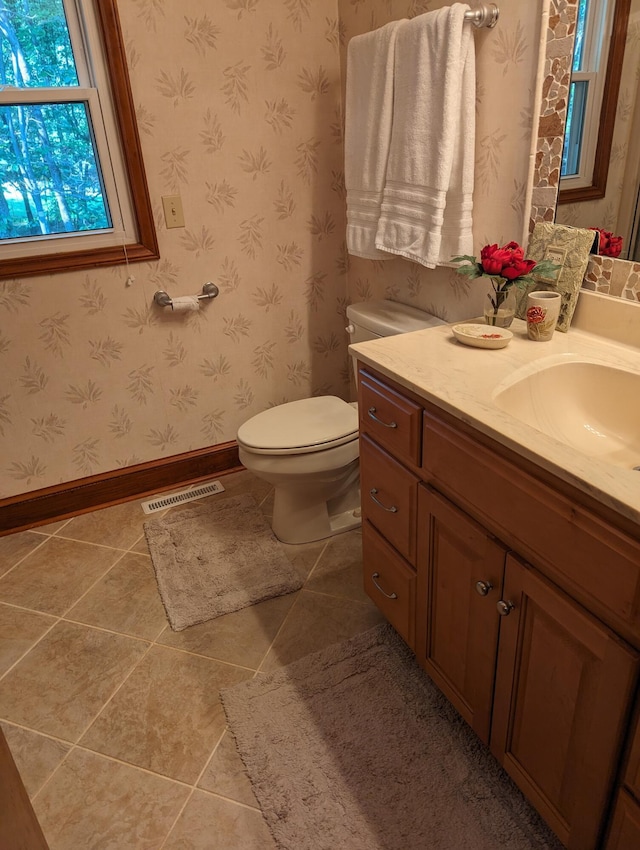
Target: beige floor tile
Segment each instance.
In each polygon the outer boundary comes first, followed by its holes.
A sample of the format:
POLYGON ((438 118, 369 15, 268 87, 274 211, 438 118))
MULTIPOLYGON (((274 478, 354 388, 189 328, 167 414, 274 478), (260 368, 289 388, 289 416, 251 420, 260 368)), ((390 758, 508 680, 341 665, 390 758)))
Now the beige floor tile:
POLYGON ((58 534, 62 537, 124 549, 127 549, 137 541, 142 531, 142 526, 146 516, 141 507, 140 502, 136 500, 117 505, 81 515, 72 519, 68 523, 58 534))
POLYGON ((150 557, 127 552, 109 571, 65 616, 69 619, 150 640, 156 638, 167 624, 166 614, 160 598, 150 557))
POLYGON ((182 511, 198 505, 211 504, 215 502, 245 494, 252 495, 258 505, 262 503, 272 490, 271 485, 258 479, 246 470, 221 476, 213 480, 218 480, 225 489, 221 492, 195 501, 183 503, 172 508, 164 514, 158 513, 147 517, 147 519, 157 518, 182 511))
POLYGON ((43 735, 8 724, 3 722, 1 725, 22 780, 30 797, 36 794, 58 766, 69 750, 71 745, 63 743, 43 735))
POLYGON ((56 622, 55 618, 42 614, 11 607, 0 603, 0 675, 4 674, 24 653, 28 651, 43 634, 56 622))
POLYGON ((334 536, 330 541, 305 586, 306 589, 367 603, 369 600, 363 589, 362 554, 362 536, 360 530, 334 536))
POLYGON ((191 627, 177 633, 167 628, 157 640, 157 643, 178 648, 256 670, 269 648, 295 600, 295 593, 268 600, 263 602, 191 627))
POLYGON ((304 544, 285 544, 281 542, 279 544, 283 549, 302 580, 306 581, 321 556, 327 545, 327 540, 322 540, 304 544))
POLYGON ((233 735, 227 729, 197 785, 203 789, 231 799, 249 806, 259 807, 243 763, 237 751, 233 735))
POLYGON ((75 741, 88 725, 149 646, 145 642, 71 623, 59 622, 0 682, 0 717, 68 741, 75 741))
MULTIPOLYGON (((149 555, 149 549, 147 543, 146 538, 143 534, 137 542, 132 546, 130 551, 141 554, 149 555)), ((159 518, 163 515, 159 512, 158 514, 148 516, 146 519, 154 519, 159 518)))
POLYGON ((26 531, 0 537, 0 577, 4 574, 36 547, 44 542, 42 536, 29 531, 26 531))
POLYGON ((315 593, 303 589, 300 593, 272 647, 260 667, 260 672, 268 672, 278 668, 331 644, 345 640, 382 622, 382 617, 372 603, 363 603, 315 593))
POLYGON ((176 818, 189 792, 188 788, 166 779, 79 749, 74 749, 34 801, 34 809, 52 850, 158 850, 176 818))
POLYGON ((164 850, 275 850, 276 846, 264 821, 260 812, 218 798, 201 791, 195 791, 162 849, 164 850))
POLYGON ((240 668, 163 647, 153 647, 82 739, 82 745, 94 750, 188 783, 195 783, 225 727, 225 718, 219 697, 219 690, 250 677, 251 673, 240 668))
MULTIPOLYGON (((254 496, 258 505, 272 492, 272 486, 268 483, 257 478, 251 473, 245 470, 241 471, 220 476, 218 479, 225 489, 223 496, 235 496, 244 493, 249 493, 254 496)), ((219 496, 212 496, 213 500, 219 496)))
POLYGON ((42 546, 28 556, 14 569, 0 579, 0 601, 60 616, 83 595, 82 594, 123 554, 119 551, 50 536, 42 546))

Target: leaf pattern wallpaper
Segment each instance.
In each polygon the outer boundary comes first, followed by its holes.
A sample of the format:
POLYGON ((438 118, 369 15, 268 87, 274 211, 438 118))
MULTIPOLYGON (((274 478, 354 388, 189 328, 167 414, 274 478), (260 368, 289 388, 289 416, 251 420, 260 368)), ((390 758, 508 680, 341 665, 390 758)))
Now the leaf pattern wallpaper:
MULTIPOLYGON (((430 271, 399 258, 381 264, 346 255, 342 109, 348 39, 395 19, 414 16, 447 4, 425 0, 130 0, 119 4, 147 176, 162 254, 158 262, 0 282, 0 499, 232 440, 241 422, 269 406, 315 394, 353 395, 345 332, 347 304, 385 296, 426 309, 451 321, 478 314, 484 293, 446 267, 430 271), (197 294, 208 280, 216 281, 221 293, 198 312, 171 314, 153 305, 153 292, 162 288, 174 296, 197 294), (186 227, 166 230, 162 209, 162 195, 181 195, 186 227)), ((525 231, 535 83, 543 0, 512 0, 503 6, 497 29, 476 31, 478 83, 475 213, 476 250, 487 242, 521 240, 525 231)))

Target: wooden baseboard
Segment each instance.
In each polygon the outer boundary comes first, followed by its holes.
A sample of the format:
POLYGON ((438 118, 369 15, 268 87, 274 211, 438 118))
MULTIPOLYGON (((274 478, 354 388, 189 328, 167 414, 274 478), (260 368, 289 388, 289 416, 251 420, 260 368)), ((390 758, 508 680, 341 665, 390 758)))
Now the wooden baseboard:
POLYGON ((243 469, 239 461, 237 443, 233 441, 214 446, 85 478, 5 499, 0 501, 0 535, 27 529, 130 500, 189 485, 218 475, 243 469))

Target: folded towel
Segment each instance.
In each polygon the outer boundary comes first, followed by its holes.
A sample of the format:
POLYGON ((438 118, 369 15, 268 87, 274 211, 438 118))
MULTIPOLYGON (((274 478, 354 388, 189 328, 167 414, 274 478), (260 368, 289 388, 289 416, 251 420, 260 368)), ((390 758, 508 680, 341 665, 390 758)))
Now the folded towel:
POLYGON ((472 224, 472 202, 474 171, 475 125, 475 48, 472 29, 463 19, 469 5, 457 3, 452 6, 430 12, 403 23, 397 34, 395 54, 393 122, 385 185, 375 245, 378 250, 398 254, 431 268, 448 261, 455 255, 473 253, 472 224))
POLYGON ((392 125, 394 49, 396 34, 402 22, 395 21, 375 30, 353 38, 348 44, 345 119, 345 181, 347 192, 347 248, 349 253, 370 259, 395 259, 392 255, 377 250, 374 244, 381 206, 392 125))

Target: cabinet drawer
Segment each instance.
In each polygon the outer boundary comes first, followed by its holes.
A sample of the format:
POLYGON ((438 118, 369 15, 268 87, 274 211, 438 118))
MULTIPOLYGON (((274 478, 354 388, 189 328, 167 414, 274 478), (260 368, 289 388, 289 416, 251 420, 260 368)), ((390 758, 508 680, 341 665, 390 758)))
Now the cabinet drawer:
POLYGON ((422 408, 361 370, 359 374, 359 406, 360 432, 369 435, 403 461, 415 466, 420 466, 422 408))
POLYGON ((416 549, 416 522, 418 478, 366 437, 362 437, 360 445, 361 479, 361 498, 363 514, 411 564, 415 565, 416 549))
POLYGON ((366 520, 362 525, 363 545, 364 585, 365 591, 388 621, 406 642, 411 649, 415 651, 415 608, 416 574, 404 560, 366 520))
POLYGON ((461 434, 429 414, 425 414, 423 466, 430 481, 555 582, 635 645, 640 645, 640 543, 602 520, 594 513, 575 503, 469 436, 461 434))

